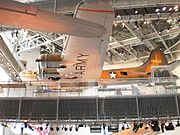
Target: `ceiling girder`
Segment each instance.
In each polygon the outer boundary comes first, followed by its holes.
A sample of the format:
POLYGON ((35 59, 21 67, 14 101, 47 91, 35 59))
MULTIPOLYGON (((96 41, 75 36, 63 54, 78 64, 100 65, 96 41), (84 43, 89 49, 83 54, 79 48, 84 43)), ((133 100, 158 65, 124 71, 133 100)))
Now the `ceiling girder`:
POLYGON ((157 31, 155 27, 151 24, 150 25, 155 32, 157 36, 161 41, 166 49, 166 51, 167 49, 170 54, 172 60, 174 60, 174 58, 171 52, 171 51, 164 40, 161 36, 157 31))
POLYGON ((150 49, 148 50, 152 50, 156 48, 155 44, 154 46, 150 41, 148 41, 140 29, 136 29, 135 26, 135 24, 133 23, 125 23, 125 25, 130 32, 134 34, 134 36, 135 36, 141 40, 143 43, 144 41, 144 44, 150 49))

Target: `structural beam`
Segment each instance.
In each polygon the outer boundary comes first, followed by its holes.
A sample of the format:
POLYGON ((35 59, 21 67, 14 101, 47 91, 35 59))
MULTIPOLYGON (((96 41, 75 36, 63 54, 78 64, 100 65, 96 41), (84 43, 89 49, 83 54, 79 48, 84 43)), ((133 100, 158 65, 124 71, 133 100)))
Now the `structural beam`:
POLYGON ((152 50, 156 48, 156 46, 151 43, 151 42, 147 40, 145 36, 140 29, 136 29, 135 26, 135 24, 133 23, 125 23, 125 25, 130 32, 135 36, 141 40, 143 43, 144 41, 144 44, 150 49, 148 50, 152 50))
POLYGON ((161 41, 166 49, 166 51, 167 49, 170 54, 172 60, 174 60, 174 58, 172 54, 172 53, 164 40, 160 35, 152 24, 150 24, 150 25, 155 32, 157 36, 161 41))

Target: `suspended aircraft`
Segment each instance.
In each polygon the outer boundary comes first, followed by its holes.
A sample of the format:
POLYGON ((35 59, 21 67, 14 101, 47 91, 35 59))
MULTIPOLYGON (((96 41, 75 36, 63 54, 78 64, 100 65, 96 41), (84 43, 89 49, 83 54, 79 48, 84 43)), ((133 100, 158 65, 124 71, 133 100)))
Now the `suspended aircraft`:
MULTIPOLYGON (((62 55, 61 56, 62 61, 61 62, 61 66, 62 68, 57 68, 60 76, 62 79, 64 75, 68 78, 74 78, 84 80, 88 80, 90 79, 94 81, 100 78, 101 71, 103 66, 105 54, 107 49, 107 46, 109 42, 109 38, 111 34, 114 17, 114 10, 109 5, 109 4, 104 1, 95 1, 91 0, 93 1, 87 1, 79 7, 76 17, 80 19, 86 20, 87 22, 91 22, 100 26, 104 28, 106 32, 100 36, 93 38, 88 38, 77 36, 70 36, 68 40, 66 45, 64 46, 62 55)), ((37 73, 40 79, 44 77, 41 73, 41 71, 37 73)), ((51 70, 54 66, 57 66, 52 64, 51 70)), ((88 31, 92 29, 85 28, 89 30, 88 31)), ((55 64, 52 60, 51 62, 55 64)), ((55 61, 59 60, 59 59, 55 60, 55 61)))
MULTIPOLYGON (((38 64, 38 69, 36 70, 24 71, 20 73, 22 80, 29 80, 30 81, 34 79, 34 81, 39 80, 55 80, 64 81, 69 83, 68 79, 69 80, 77 82, 96 82, 92 84, 98 84, 96 83, 103 79, 107 80, 111 79, 128 78, 146 78, 150 77, 151 73, 151 68, 154 66, 167 65, 168 63, 166 57, 160 49, 156 49, 152 51, 150 57, 145 64, 139 67, 123 69, 102 70, 103 67, 105 54, 109 43, 109 38, 111 34, 114 17, 114 12, 112 8, 104 1, 87 1, 80 6, 77 12, 77 21, 84 20, 88 23, 92 23, 100 28, 101 34, 96 35, 96 37, 92 38, 87 38, 87 36, 73 36, 77 34, 72 34, 68 39, 63 49, 62 54, 42 54, 36 61, 38 64), (105 34, 102 33, 105 28, 105 34)), ((93 30, 85 27, 82 27, 88 29, 88 31, 93 30)), ((38 26, 34 28, 39 30, 38 26)), ((81 24, 77 26, 81 27, 81 24)), ((83 87, 86 84, 82 84, 83 87)), ((65 19, 67 21, 71 20, 65 19)))
MULTIPOLYGON (((107 70, 102 70, 101 74, 100 79, 110 79, 129 78, 146 78, 150 77, 151 73, 151 69, 155 66, 168 65, 167 59, 166 58, 163 52, 158 48, 152 51, 148 60, 142 65, 138 67, 130 68, 119 69, 107 70)), ((61 74, 61 71, 58 70, 65 70, 71 65, 65 65, 67 64, 63 63, 63 60, 59 54, 42 54, 36 61, 38 62, 39 68, 39 73, 41 77, 45 78, 49 77, 49 79, 76 79, 79 77, 79 78, 83 76, 83 74, 79 74, 75 69, 74 75, 71 70, 68 75, 68 73, 65 75, 61 74)), ((79 65, 83 63, 85 61, 79 60, 79 65)), ((83 67, 80 66, 81 69, 80 72, 84 72, 83 67)))

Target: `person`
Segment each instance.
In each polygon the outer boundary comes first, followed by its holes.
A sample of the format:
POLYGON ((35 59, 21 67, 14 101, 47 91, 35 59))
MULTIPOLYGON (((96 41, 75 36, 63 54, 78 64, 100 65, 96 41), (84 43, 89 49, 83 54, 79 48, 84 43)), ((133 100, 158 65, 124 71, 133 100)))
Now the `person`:
POLYGON ((164 132, 164 128, 165 124, 163 120, 161 123, 161 130, 163 134, 164 132))

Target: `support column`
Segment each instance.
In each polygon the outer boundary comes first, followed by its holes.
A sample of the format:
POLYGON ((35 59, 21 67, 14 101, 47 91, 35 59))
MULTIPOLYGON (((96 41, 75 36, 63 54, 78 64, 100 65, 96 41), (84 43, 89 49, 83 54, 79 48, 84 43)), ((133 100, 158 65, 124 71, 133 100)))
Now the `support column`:
POLYGON ((136 101, 137 113, 138 119, 140 117, 139 112, 139 108, 138 101, 138 97, 136 95, 136 101))
POLYGON ((175 96, 176 106, 177 112, 178 118, 179 116, 179 109, 178 102, 177 93, 175 96))

